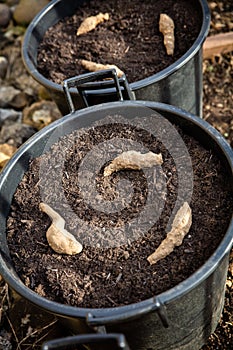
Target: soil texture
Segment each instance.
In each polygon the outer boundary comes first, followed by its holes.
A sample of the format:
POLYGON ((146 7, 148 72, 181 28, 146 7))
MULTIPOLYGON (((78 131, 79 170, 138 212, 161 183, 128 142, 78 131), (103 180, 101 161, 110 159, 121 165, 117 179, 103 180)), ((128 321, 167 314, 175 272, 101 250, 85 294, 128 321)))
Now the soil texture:
MULTIPOLYGON (((178 130, 185 143, 192 160, 193 176, 193 193, 190 205, 192 209, 192 226, 182 245, 174 249, 172 253, 151 267, 146 259, 159 245, 166 236, 167 225, 177 198, 179 180, 176 165, 173 158, 164 145, 145 129, 144 122, 137 121, 137 128, 124 123, 113 123, 117 116, 112 116, 109 123, 74 132, 52 146, 51 151, 32 161, 29 169, 15 193, 11 212, 8 219, 8 244, 16 271, 26 285, 44 297, 67 304, 85 307, 113 307, 137 302, 156 295, 173 287, 196 271, 210 256, 215 251, 224 235, 229 224, 233 207, 232 194, 226 170, 217 157, 210 149, 205 149, 193 138, 178 130), (129 140, 133 149, 135 141, 155 153, 162 153, 163 160, 162 171, 165 177, 161 178, 156 168, 147 176, 141 171, 124 170, 116 172, 109 177, 103 177, 103 168, 93 179, 93 171, 96 161, 96 157, 89 161, 87 168, 82 168, 82 160, 95 148, 111 140, 111 158, 119 151, 112 143, 115 138, 129 140), (83 252, 74 256, 67 256, 55 253, 48 245, 46 238, 46 231, 51 224, 49 217, 38 210, 42 195, 43 200, 61 214, 66 222, 67 230, 73 233, 83 245, 83 252), (130 192, 134 194, 128 204, 123 193, 121 210, 116 209, 115 213, 109 213, 95 209, 98 205, 87 204, 88 188, 85 183, 87 178, 93 181, 92 186, 96 186, 96 195, 93 201, 101 199, 111 201, 116 197, 116 186, 123 178, 131 183, 130 192), (150 229, 142 235, 138 235, 139 225, 132 220, 142 214, 150 195, 149 191, 155 192, 152 200, 159 203, 155 206, 148 202, 154 212, 150 217, 153 222, 150 229), (89 222, 95 233, 87 234, 77 218, 89 222), (61 188, 59 185, 58 167, 64 163, 61 188), (154 219, 155 213, 159 212, 159 204, 164 202, 164 206, 158 220, 154 219), (129 230, 122 235, 124 225, 129 222, 129 230), (41 168, 46 170, 46 176, 44 180, 41 168), (68 205, 73 210, 66 214, 68 205), (67 149, 64 161, 64 149, 67 149), (162 188, 164 179, 166 188, 162 188), (153 189, 147 187, 153 183, 153 189)), ((158 123, 157 119, 151 117, 148 125, 153 129, 153 123, 158 123)), ((100 148, 98 155, 104 160, 105 154, 100 148)), ((148 221, 148 213, 145 218, 141 225, 146 225, 148 221)), ((185 185, 192 174, 188 173, 185 185)))

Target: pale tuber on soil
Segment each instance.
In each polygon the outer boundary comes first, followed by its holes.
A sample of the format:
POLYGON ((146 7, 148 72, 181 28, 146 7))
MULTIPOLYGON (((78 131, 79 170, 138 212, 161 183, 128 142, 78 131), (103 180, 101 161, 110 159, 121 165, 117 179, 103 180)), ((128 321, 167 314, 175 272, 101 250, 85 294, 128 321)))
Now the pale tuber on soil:
POLYGON ((116 65, 110 64, 102 64, 91 61, 85 60, 81 60, 81 63, 84 68, 92 72, 95 72, 101 70, 110 69, 114 68, 116 71, 118 77, 120 77, 124 75, 124 72, 119 69, 116 65))
POLYGON ((163 161, 161 153, 160 154, 156 154, 152 152, 150 152, 143 154, 137 151, 131 150, 133 151, 127 151, 122 153, 114 159, 112 161, 109 165, 105 167, 104 172, 104 176, 109 176, 114 172, 125 169, 128 169, 139 170, 143 168, 147 168, 152 167, 155 165, 160 165, 164 162, 163 161))
POLYGON ((184 202, 182 206, 177 212, 173 221, 171 231, 167 234, 166 238, 162 241, 158 248, 147 258, 148 262, 152 265, 156 263, 167 256, 173 251, 175 247, 181 245, 185 236, 189 232, 192 222, 192 212, 190 207, 188 203, 184 202))
POLYGON ((174 51, 175 41, 174 32, 174 28, 175 28, 173 20, 166 14, 160 14, 159 25, 159 31, 163 34, 164 38, 164 44, 166 49, 167 55, 173 55, 174 51))
POLYGON ((87 17, 83 22, 82 22, 77 31, 77 36, 82 35, 80 34, 85 34, 92 30, 96 28, 96 26, 106 20, 109 20, 109 14, 107 13, 104 14, 102 13, 97 14, 99 15, 87 17))
POLYGON ((54 251, 60 254, 74 255, 80 253, 82 250, 82 244, 78 242, 74 236, 65 229, 65 220, 53 209, 49 205, 45 203, 41 202, 39 205, 40 210, 47 214, 51 218, 52 222, 46 233, 46 237, 49 245, 54 251))

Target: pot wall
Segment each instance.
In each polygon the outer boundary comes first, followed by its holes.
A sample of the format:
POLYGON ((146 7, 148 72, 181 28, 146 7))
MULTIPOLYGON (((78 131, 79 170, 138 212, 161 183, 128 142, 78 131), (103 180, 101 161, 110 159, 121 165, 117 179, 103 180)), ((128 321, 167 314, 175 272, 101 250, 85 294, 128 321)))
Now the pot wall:
MULTIPOLYGON (((159 318, 156 312, 152 312, 138 319, 128 322, 105 327, 107 333, 123 333, 131 349, 142 350, 199 350, 206 342, 208 338, 215 330, 221 315, 224 303, 225 285, 229 260, 229 254, 226 254, 214 272, 205 280, 194 289, 182 296, 166 304, 166 310, 169 321, 169 328, 163 327, 159 318)), ((67 318, 59 317, 60 321, 75 334, 86 333, 93 332, 93 329, 87 327, 85 320, 81 321, 74 318, 67 318)))
MULTIPOLYGON (((198 116, 202 116, 202 45, 208 33, 210 21, 210 14, 206 0, 199 0, 198 2, 203 20, 202 27, 198 37, 188 52, 173 64, 160 72, 150 77, 130 84, 130 88, 136 94, 136 99, 161 102, 180 107, 198 116)), ((46 79, 37 71, 37 55, 38 47, 43 38, 45 31, 50 27, 66 16, 71 16, 77 8, 81 5, 83 1, 63 0, 55 0, 42 10, 31 23, 28 28, 25 37, 22 49, 22 54, 25 66, 34 79, 47 88, 50 93, 52 98, 56 103, 63 114, 68 114, 69 110, 63 93, 62 86, 46 79)), ((105 102, 116 101, 115 89, 110 89, 107 84, 105 89, 88 91, 87 95, 90 106, 105 102)), ((84 107, 84 106, 77 91, 73 90, 73 94, 75 98, 75 105, 78 110, 84 107)))

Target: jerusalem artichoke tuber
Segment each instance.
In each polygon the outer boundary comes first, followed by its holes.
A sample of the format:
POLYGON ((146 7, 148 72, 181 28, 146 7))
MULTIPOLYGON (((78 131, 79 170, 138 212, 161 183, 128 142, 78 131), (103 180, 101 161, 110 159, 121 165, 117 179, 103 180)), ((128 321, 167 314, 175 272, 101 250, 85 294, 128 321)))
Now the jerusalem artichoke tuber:
POLYGON ((149 152, 145 154, 132 150, 133 151, 127 151, 122 153, 114 159, 112 161, 104 170, 104 176, 108 176, 115 172, 119 170, 126 169, 132 169, 137 170, 139 169, 151 167, 155 165, 160 165, 164 162, 163 161, 161 153, 160 154, 156 154, 152 152, 149 152))
POLYGON ((82 250, 82 244, 77 241, 75 237, 64 228, 65 222, 63 218, 54 210, 47 204, 41 202, 39 206, 41 211, 45 212, 51 219, 52 223, 48 229, 46 233, 46 237, 49 244, 52 249, 56 252, 62 254, 72 255, 80 253, 82 250))
POLYGON ((81 63, 84 68, 92 72, 96 72, 96 71, 108 69, 115 68, 118 77, 119 77, 123 76, 124 72, 119 69, 116 65, 110 64, 103 64, 92 62, 94 61, 81 60, 81 63))
POLYGON ((162 34, 163 34, 164 38, 164 44, 168 55, 173 55, 174 51, 175 42, 174 31, 174 23, 172 19, 166 14, 160 14, 159 25, 159 29, 162 34))
POLYGON ((96 26, 106 20, 109 20, 109 14, 107 13, 104 14, 102 13, 97 14, 99 15, 87 17, 83 22, 82 22, 77 31, 77 36, 82 35, 80 34, 85 34, 92 30, 96 28, 96 26))
POLYGON ((190 207, 188 203, 184 202, 182 206, 177 212, 172 224, 172 230, 168 233, 166 237, 161 243, 157 249, 147 258, 148 261, 151 265, 156 263, 167 256, 173 251, 175 247, 181 245, 185 236, 189 232, 192 222, 192 212, 190 207))

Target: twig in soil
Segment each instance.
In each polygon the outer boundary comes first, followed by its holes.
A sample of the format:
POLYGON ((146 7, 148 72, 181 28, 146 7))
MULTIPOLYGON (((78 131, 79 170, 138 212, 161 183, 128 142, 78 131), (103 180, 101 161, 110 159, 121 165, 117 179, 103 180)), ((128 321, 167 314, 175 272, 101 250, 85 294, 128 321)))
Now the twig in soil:
POLYGON ((166 49, 167 55, 173 55, 174 51, 174 45, 175 41, 174 32, 174 23, 172 19, 166 14, 160 14, 159 25, 159 31, 163 34, 164 38, 164 44, 166 49))
POLYGON ((21 350, 21 348, 20 343, 15 331, 13 326, 8 316, 6 314, 6 318, 8 323, 15 338, 17 345, 17 350, 21 350))
MULTIPOLYGON (((41 343, 43 339, 47 338, 49 334, 50 334, 52 330, 49 330, 49 331, 39 338, 34 341, 33 344, 34 349, 37 344, 39 350, 40 348, 41 350, 41 346, 38 344, 41 343)), ((26 346, 28 347, 24 350, 28 350, 32 349, 32 344, 28 343, 30 344, 24 344, 25 348, 26 346)))
POLYGON ((182 206, 177 212, 172 224, 172 230, 168 233, 166 238, 162 241, 158 248, 147 258, 148 262, 152 265, 156 263, 167 256, 173 251, 175 247, 181 245, 186 234, 188 233, 192 223, 192 212, 190 207, 188 203, 184 202, 182 206))
POLYGON ((124 75, 124 72, 119 69, 116 65, 110 64, 102 64, 91 61, 85 60, 81 60, 81 65, 86 69, 92 72, 100 71, 101 70, 110 69, 114 68, 116 71, 118 77, 120 77, 124 75))
POLYGON ((52 221, 51 225, 48 229, 46 233, 46 237, 49 244, 52 249, 56 252, 61 254, 65 254, 72 255, 77 254, 81 252, 83 247, 81 243, 77 241, 75 237, 65 229, 65 220, 54 210, 47 204, 41 202, 39 205, 41 211, 45 212, 49 216, 52 221))
POLYGON ((110 301, 114 306, 117 306, 117 303, 107 295, 106 294, 106 299, 110 301))
MULTIPOLYGON (((32 332, 31 332, 22 339, 21 340, 16 343, 18 343, 17 348, 16 350, 19 350, 23 344, 28 339, 32 337, 35 337, 36 334, 40 333, 48 328, 53 326, 53 325, 57 323, 57 319, 54 320, 48 324, 47 324, 43 327, 36 329, 32 332)), ((33 345, 35 345, 40 341, 46 336, 50 333, 50 331, 45 335, 44 335, 39 339, 36 341, 35 341, 33 345)))
MULTIPOLYGON (((6 284, 5 285, 3 288, 4 293, 3 297, 1 294, 0 296, 1 296, 0 313, 0 323, 1 325, 2 317, 2 316, 4 312, 4 307, 5 301, 7 297, 7 289, 5 288, 6 284)), ((1 293, 2 294, 2 290, 1 293)))
POLYGON ((99 15, 87 17, 83 22, 82 22, 77 31, 77 36, 82 35, 80 34, 85 34, 92 30, 96 28, 96 26, 106 20, 109 20, 109 14, 107 13, 104 14, 102 13, 97 14, 99 15))
POLYGON ((112 161, 109 165, 105 167, 104 172, 104 176, 109 176, 114 172, 124 169, 128 169, 139 170, 143 168, 146 168, 151 167, 155 165, 160 165, 164 162, 163 161, 161 153, 160 154, 156 154, 152 152, 149 152, 145 154, 135 151, 131 150, 133 151, 127 151, 122 153, 114 159, 112 161))

